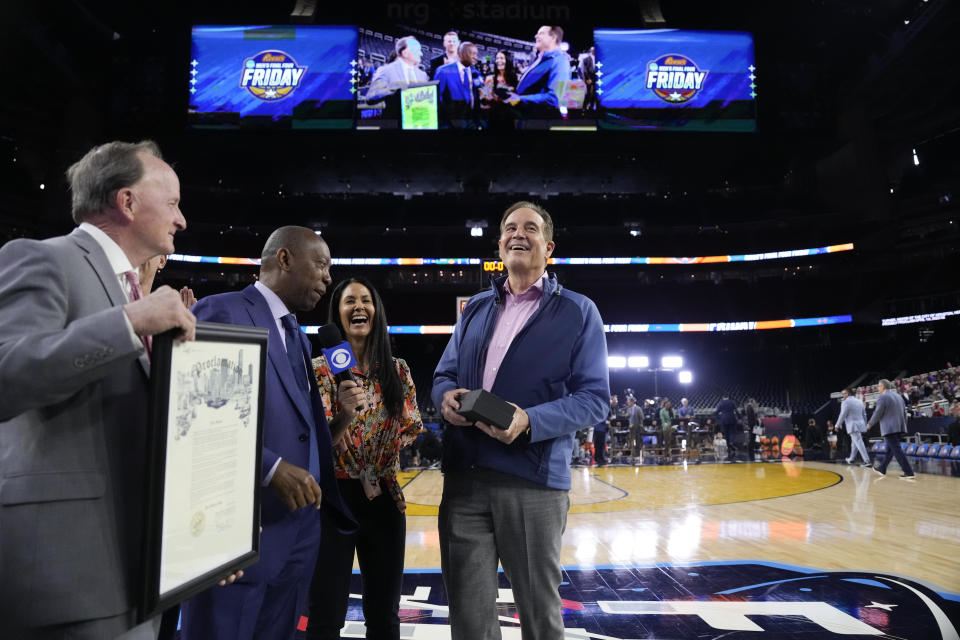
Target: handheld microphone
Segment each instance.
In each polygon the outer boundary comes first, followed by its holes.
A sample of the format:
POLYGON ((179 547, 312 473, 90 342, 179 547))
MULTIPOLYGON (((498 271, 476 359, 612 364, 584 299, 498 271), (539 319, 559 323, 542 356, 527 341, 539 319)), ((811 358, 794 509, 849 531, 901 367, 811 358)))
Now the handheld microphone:
POLYGON ((350 380, 359 386, 350 369, 357 362, 348 342, 343 339, 339 330, 335 324, 330 323, 321 327, 318 332, 318 336, 322 351, 333 374, 337 385, 346 380, 350 380))
MULTIPOLYGON (((359 384, 350 370, 356 363, 356 359, 348 342, 342 339, 341 333, 335 324, 330 323, 321 327, 318 332, 322 351, 334 376, 335 382, 338 388, 340 383, 346 380, 351 381, 359 387, 359 384)), ((355 408, 358 414, 362 409, 362 405, 355 408)))

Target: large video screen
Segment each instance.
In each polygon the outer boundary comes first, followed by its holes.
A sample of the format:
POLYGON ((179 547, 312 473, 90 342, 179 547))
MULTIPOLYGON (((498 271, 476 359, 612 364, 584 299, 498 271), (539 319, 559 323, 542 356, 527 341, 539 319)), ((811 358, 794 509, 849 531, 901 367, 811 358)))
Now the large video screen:
POLYGON ((596 128, 596 100, 588 100, 587 81, 584 74, 593 58, 584 65, 583 58, 589 55, 590 42, 569 42, 561 26, 520 25, 495 33, 454 26, 443 30, 397 25, 359 27, 357 127, 363 129, 384 129, 407 128, 405 122, 427 123, 435 121, 437 129, 472 129, 476 130, 596 128), (427 107, 436 110, 436 118, 426 119, 427 107))
POLYGON ((756 81, 753 40, 749 33, 670 30, 597 29, 581 42, 569 37, 561 27, 516 24, 495 33, 466 28, 435 29, 405 25, 311 26, 197 26, 193 28, 188 121, 195 128, 328 128, 504 131, 508 130, 635 130, 754 131, 756 127, 756 81))
POLYGON ((193 127, 229 128, 236 127, 318 128, 353 128, 355 91, 352 81, 356 62, 358 35, 355 26, 195 26, 192 31, 192 52, 190 65, 188 124, 193 127))
POLYGON ((670 30, 635 30, 597 29, 594 33, 597 61, 602 75, 598 81, 602 117, 601 126, 628 129, 648 129, 752 131, 756 129, 756 80, 753 39, 750 33, 670 30))

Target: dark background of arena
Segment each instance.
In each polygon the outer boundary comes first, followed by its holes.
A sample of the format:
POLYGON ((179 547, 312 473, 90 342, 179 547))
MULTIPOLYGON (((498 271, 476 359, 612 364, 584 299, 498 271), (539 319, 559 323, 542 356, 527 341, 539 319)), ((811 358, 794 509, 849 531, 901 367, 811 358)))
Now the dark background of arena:
MULTIPOLYGON (((495 257, 498 218, 507 204, 520 199, 538 200, 556 217, 556 256, 685 256, 772 251, 855 242, 855 252, 763 262, 685 266, 557 267, 561 283, 594 299, 607 323, 737 321, 853 314, 852 325, 723 334, 608 334, 611 354, 683 355, 696 378, 688 390, 661 378, 661 395, 700 394, 706 402, 724 390, 767 397, 799 414, 813 411, 845 384, 943 368, 958 357, 957 318, 882 329, 880 318, 960 309, 957 247, 960 222, 960 76, 955 73, 960 7, 947 0, 798 0, 709 3, 684 0, 548 3, 521 0, 485 3, 562 12, 568 41, 589 43, 593 26, 654 27, 747 30, 755 33, 759 100, 758 134, 536 132, 488 133, 466 132, 241 131, 225 132, 185 130, 190 24, 287 24, 299 3, 210 0, 141 3, 71 0, 53 3, 5 2, 0 14, 4 91, 0 110, 0 244, 16 237, 45 237, 70 231, 69 202, 62 172, 93 145, 112 139, 156 139, 179 172, 188 230, 177 237, 178 253, 256 257, 269 231, 285 223, 319 227, 338 257, 495 257), (487 220, 486 235, 470 238, 466 221, 487 220)), ((454 324, 456 295, 471 295, 487 285, 479 267, 337 267, 334 279, 360 273, 379 285, 391 324, 454 324)), ((298 24, 420 23, 442 34, 450 25, 532 36, 541 20, 464 20, 464 3, 319 3, 298 24)), ((172 263, 160 275, 161 283, 192 286, 198 297, 244 286, 253 280, 255 268, 172 263)), ((397 336, 394 349, 412 365, 422 404, 427 402, 431 374, 448 336, 397 336)), ((613 377, 615 392, 629 385, 643 398, 653 394, 653 377, 626 371, 613 377)), ((305 325, 325 323, 327 300, 300 319, 305 325)))

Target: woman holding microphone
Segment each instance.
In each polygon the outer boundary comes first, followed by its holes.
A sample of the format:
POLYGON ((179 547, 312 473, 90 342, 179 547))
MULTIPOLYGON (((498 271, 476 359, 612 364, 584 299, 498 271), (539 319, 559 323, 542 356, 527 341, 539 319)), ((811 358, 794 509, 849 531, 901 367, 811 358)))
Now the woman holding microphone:
POLYGON ((321 544, 311 589, 307 639, 338 639, 346 617, 355 550, 362 575, 363 610, 368 639, 399 639, 399 602, 404 562, 405 534, 405 501, 397 479, 400 449, 413 443, 423 428, 410 371, 404 360, 393 357, 382 300, 372 284, 359 277, 340 282, 331 294, 328 322, 336 325, 354 353, 356 364, 351 371, 365 398, 359 409, 341 406, 334 377, 323 355, 313 361, 328 422, 344 411, 350 421, 342 438, 334 443, 335 468, 342 497, 359 524, 356 532, 344 535, 332 523, 324 522, 321 544))

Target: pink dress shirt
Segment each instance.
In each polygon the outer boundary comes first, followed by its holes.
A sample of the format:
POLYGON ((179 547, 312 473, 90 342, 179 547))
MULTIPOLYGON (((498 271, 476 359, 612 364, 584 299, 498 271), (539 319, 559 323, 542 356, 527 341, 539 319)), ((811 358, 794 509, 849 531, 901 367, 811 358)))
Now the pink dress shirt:
POLYGON ((504 285, 505 295, 505 304, 498 317, 491 341, 488 347, 483 377, 483 389, 491 391, 495 379, 505 355, 515 337, 522 329, 538 308, 542 297, 546 273, 522 294, 516 295, 510 290, 509 278, 504 285))

